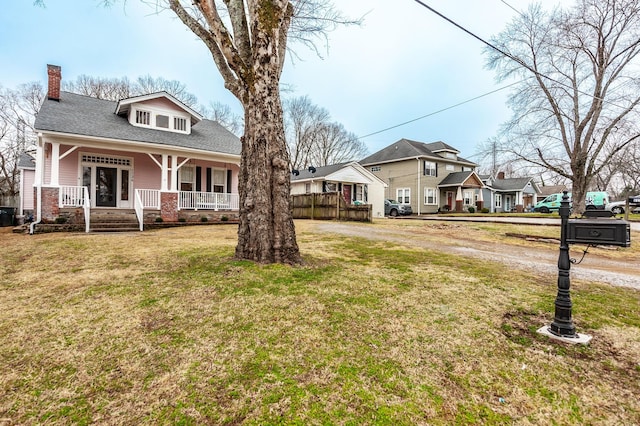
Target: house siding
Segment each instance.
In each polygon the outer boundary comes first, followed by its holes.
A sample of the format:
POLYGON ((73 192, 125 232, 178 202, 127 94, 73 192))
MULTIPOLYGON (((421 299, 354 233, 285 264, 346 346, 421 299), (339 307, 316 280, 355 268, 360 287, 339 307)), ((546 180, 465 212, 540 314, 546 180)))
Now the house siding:
POLYGON ((406 188, 410 189, 410 202, 412 209, 418 208, 415 200, 417 188, 417 181, 418 161, 414 159, 396 162, 376 165, 367 165, 367 170, 371 171, 372 167, 380 167, 379 171, 371 172, 388 185, 385 192, 385 198, 392 199, 396 199, 398 189, 406 188))

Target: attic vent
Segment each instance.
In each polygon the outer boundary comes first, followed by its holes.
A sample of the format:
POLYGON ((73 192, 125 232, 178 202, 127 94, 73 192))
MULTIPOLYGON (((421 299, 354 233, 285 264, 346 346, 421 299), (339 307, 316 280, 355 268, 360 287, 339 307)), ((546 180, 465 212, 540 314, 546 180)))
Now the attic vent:
POLYGON ((103 164, 117 165, 124 166, 131 166, 131 160, 126 158, 122 158, 106 157, 94 155, 82 154, 82 162, 88 163, 103 164))

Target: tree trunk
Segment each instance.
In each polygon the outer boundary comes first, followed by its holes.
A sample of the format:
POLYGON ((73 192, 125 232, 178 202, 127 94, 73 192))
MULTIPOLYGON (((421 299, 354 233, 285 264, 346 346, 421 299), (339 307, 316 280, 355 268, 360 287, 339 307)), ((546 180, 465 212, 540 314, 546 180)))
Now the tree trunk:
POLYGON ((284 133, 282 109, 277 82, 271 84, 258 77, 245 102, 245 134, 242 139, 243 145, 239 181, 240 211, 239 216, 238 244, 236 248, 236 257, 264 263, 279 263, 296 264, 301 262, 299 251, 296 241, 295 229, 290 202, 290 180, 289 161, 284 133))
POLYGON ((585 210, 585 200, 589 182, 588 182, 586 177, 584 171, 580 171, 574 170, 572 180, 572 215, 582 215, 585 210))

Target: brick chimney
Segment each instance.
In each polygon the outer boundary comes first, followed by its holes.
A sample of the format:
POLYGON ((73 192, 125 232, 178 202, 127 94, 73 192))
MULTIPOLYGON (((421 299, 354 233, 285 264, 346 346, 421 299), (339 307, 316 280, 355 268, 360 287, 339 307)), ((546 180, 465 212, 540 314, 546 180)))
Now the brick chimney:
POLYGON ((59 101, 60 99, 61 70, 61 66, 51 65, 47 64, 48 80, 48 91, 47 95, 48 99, 53 100, 59 101))
POLYGON ((504 180, 505 178, 505 174, 502 170, 501 172, 498 172, 497 179, 504 180))

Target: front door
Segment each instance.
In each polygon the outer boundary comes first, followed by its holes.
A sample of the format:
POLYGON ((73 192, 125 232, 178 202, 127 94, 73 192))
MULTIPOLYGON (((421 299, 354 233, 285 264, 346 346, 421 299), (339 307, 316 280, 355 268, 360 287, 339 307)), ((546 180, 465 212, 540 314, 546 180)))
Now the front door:
POLYGON ((345 200, 348 204, 351 204, 352 202, 352 189, 351 185, 343 185, 343 196, 345 200))
POLYGON ((96 207, 116 207, 117 197, 117 176, 118 168, 110 168, 96 167, 96 207))
POLYGON ((453 197, 453 192, 446 192, 447 204, 449 210, 451 210, 455 209, 455 205, 453 197))

